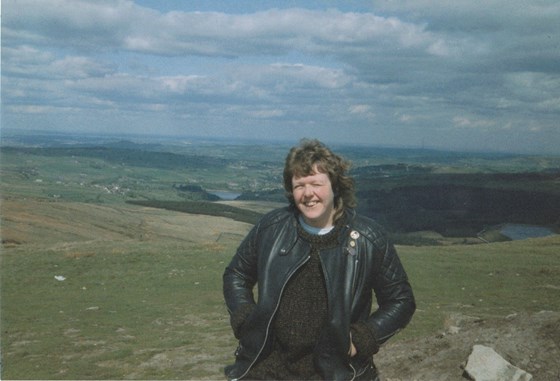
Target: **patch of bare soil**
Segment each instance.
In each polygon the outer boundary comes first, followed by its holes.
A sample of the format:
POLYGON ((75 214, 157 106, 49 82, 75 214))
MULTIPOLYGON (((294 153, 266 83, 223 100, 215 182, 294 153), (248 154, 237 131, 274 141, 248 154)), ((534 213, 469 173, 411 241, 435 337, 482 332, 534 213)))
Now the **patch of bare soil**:
POLYGON ((535 314, 515 314, 502 318, 484 319, 461 315, 450 316, 444 332, 432 337, 388 342, 375 357, 375 361, 382 375, 382 381, 439 381, 466 380, 463 369, 474 345, 479 344, 491 347, 506 360, 512 364, 532 374, 535 381, 560 381, 560 312, 543 311, 535 314))

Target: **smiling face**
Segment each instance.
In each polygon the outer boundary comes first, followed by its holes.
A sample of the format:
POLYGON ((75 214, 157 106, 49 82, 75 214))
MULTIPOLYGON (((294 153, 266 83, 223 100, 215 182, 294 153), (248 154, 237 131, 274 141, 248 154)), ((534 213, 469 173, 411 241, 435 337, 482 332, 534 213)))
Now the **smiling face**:
POLYGON ((310 175, 302 177, 293 176, 292 181, 292 193, 295 204, 303 216, 304 220, 307 224, 317 228, 325 228, 333 225, 335 211, 334 198, 334 194, 329 176, 318 171, 316 166, 314 166, 314 173, 310 175))

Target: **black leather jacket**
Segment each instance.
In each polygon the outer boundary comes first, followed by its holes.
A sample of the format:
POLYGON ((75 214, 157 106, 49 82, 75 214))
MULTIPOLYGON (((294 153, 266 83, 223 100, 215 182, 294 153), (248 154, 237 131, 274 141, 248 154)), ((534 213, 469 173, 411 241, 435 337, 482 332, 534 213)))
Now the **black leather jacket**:
MULTIPOLYGON (((380 345, 408 324, 415 310, 415 303, 412 291, 405 272, 393 246, 389 244, 380 227, 373 221, 348 209, 345 214, 346 223, 340 234, 338 247, 320 252, 320 256, 327 290, 329 308, 329 319, 316 347, 314 361, 320 374, 327 380, 351 380, 372 364, 370 358, 367 363, 355 364, 348 354, 350 343, 350 325, 359 321, 367 322, 380 345), (378 308, 372 313, 372 290, 376 296, 378 308)), ((241 244, 223 276, 223 288, 226 305, 232 318, 241 310, 252 311, 246 318, 240 335, 235 364, 226 368, 226 374, 229 379, 242 379, 259 357, 267 356, 270 350, 271 324, 279 304, 283 289, 290 278, 309 258, 310 248, 308 243, 297 236, 297 215, 292 208, 282 208, 267 214, 256 224, 241 244), (258 283, 258 304, 254 300, 253 287, 258 283)))

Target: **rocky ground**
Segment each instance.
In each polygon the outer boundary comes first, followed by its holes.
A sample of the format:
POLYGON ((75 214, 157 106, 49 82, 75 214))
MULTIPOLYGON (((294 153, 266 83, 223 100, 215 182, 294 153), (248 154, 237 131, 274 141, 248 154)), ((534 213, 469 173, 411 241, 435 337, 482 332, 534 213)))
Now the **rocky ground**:
POLYGON ((493 348, 498 354, 513 365, 530 373, 535 381, 560 381, 560 312, 542 311, 534 314, 515 314, 502 318, 483 319, 471 316, 457 315, 451 317, 446 324, 446 329, 436 336, 418 339, 388 342, 375 357, 376 363, 382 374, 382 381, 448 381, 469 379, 464 373, 465 365, 474 345, 479 344, 493 348))

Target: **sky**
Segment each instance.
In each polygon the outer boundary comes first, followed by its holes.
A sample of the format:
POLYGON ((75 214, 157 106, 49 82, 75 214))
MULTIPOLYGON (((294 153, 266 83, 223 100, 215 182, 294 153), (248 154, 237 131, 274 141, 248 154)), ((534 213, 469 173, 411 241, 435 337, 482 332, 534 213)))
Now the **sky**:
POLYGON ((556 0, 484 0, 276 1, 56 0, 3 0, 1 5, 2 93, 1 124, 2 130, 115 133, 294 141, 304 137, 320 139, 327 143, 363 144, 388 147, 422 147, 448 150, 560 154, 560 3, 556 0))

